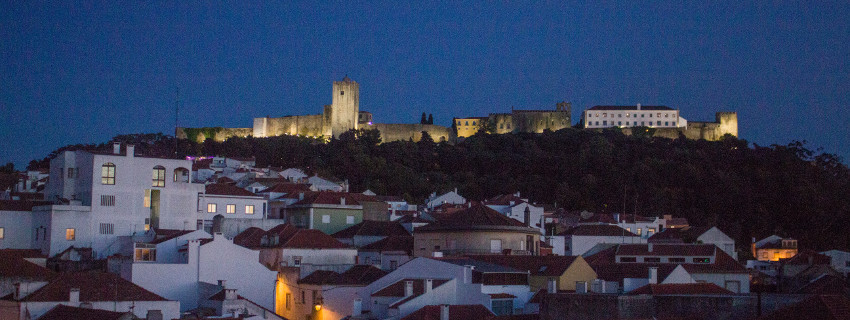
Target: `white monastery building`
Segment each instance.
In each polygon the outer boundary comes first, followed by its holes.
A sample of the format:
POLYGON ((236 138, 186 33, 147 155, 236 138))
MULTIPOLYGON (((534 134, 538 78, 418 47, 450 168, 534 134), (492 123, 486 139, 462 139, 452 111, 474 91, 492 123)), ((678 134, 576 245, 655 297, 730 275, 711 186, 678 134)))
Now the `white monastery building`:
POLYGON ((595 106, 588 109, 583 112, 582 117, 583 124, 585 128, 637 127, 642 126, 654 128, 682 128, 687 127, 687 120, 681 117, 678 110, 663 106, 642 106, 638 104, 635 106, 595 106))

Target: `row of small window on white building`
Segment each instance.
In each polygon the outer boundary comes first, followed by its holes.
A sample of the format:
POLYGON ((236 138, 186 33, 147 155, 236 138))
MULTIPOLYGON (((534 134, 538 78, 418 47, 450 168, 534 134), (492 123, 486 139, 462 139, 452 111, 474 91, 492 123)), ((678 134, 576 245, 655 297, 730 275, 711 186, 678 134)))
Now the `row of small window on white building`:
MULTIPOLYGON (((646 114, 648 114, 649 119, 653 117, 653 113, 625 113, 626 114, 620 113, 611 113, 610 116, 612 118, 623 118, 624 114, 626 118, 632 117, 635 118, 641 117, 639 118, 644 118, 646 114)), ((587 118, 596 117, 600 117, 604 118, 609 117, 609 113, 587 113, 587 118)), ((669 118, 671 115, 675 118, 675 114, 659 112, 655 114, 657 118, 662 118, 660 117, 669 118)))
MULTIPOLYGON (((229 214, 236 214, 236 205, 234 204, 227 204, 226 206, 226 210, 225 212, 229 214)), ((255 206, 253 205, 245 205, 243 214, 254 214, 255 212, 255 206)), ((208 203, 207 206, 207 212, 210 213, 216 213, 217 211, 217 204, 213 203, 208 203)))
MULTIPOLYGON (((651 121, 640 121, 640 124, 638 124, 638 121, 631 122, 626 120, 625 125, 626 126, 662 126, 662 121, 656 121, 656 125, 651 121)), ((677 121, 664 121, 663 124, 665 126, 675 126, 677 121)), ((588 125, 594 125, 599 126, 601 121, 588 121, 588 125)), ((611 121, 611 125, 623 126, 623 121, 616 121, 618 122, 611 121)), ((608 121, 603 119, 601 126, 608 126, 608 121)))
MULTIPOLYGON (((101 176, 101 183, 104 185, 114 185, 116 181, 116 166, 112 163, 106 163, 102 165, 101 176)), ((157 165, 152 169, 152 187, 164 187, 166 178, 165 167, 157 165)), ((188 183, 189 181, 189 170, 185 168, 176 168, 173 173, 173 182, 188 183)), ((67 173, 66 176, 67 179, 74 179, 79 177, 79 168, 69 167, 71 168, 66 168, 67 173)))

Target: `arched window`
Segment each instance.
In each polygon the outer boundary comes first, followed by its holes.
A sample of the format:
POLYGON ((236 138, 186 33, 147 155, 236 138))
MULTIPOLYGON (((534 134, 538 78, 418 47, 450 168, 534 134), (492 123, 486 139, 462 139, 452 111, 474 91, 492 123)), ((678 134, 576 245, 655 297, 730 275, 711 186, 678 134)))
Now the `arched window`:
POLYGON ((115 183, 115 176, 116 166, 112 163, 107 163, 102 166, 102 184, 107 185, 114 185, 115 183))
POLYGON ((164 187, 165 183, 165 168, 162 166, 157 166, 153 167, 152 182, 152 186, 155 187, 164 187))
POLYGON ((189 181, 189 170, 181 167, 182 168, 176 168, 173 173, 173 181, 175 182, 179 182, 188 183, 189 181))

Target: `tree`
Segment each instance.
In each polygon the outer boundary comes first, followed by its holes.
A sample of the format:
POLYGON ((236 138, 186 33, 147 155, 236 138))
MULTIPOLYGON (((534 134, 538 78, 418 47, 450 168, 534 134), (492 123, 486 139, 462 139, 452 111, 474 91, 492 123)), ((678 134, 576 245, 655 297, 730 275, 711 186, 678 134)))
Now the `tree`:
POLYGON ((433 114, 430 114, 428 115, 427 124, 432 124, 434 123, 433 114))
POLYGON ((426 114, 424 111, 421 116, 420 124, 427 124, 427 119, 426 114))
POLYGON ((482 119, 479 121, 478 128, 478 132, 481 133, 485 133, 490 134, 495 133, 496 129, 496 125, 492 122, 487 119, 482 119))
POLYGON ((0 166, 0 173, 14 173, 15 171, 14 164, 10 162, 9 162, 2 166, 0 166))

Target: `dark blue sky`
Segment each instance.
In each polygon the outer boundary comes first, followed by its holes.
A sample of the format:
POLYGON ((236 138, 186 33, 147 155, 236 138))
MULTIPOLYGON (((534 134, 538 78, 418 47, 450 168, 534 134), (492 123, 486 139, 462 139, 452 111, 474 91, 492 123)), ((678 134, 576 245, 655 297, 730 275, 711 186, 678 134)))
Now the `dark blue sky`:
POLYGON ((677 108, 688 121, 713 121, 715 111, 738 111, 740 137, 761 145, 807 139, 812 147, 850 158, 850 3, 821 1, 779 4, 708 1, 648 3, 640 1, 542 4, 537 2, 501 4, 484 3, 366 4, 354 2, 287 4, 239 1, 220 5, 153 1, 86 3, 14 1, 4 0, 0 6, 0 162, 13 161, 20 170, 31 159, 44 157, 49 151, 67 144, 104 142, 117 134, 155 132, 173 134, 175 87, 181 90, 180 126, 251 127, 254 117, 321 113, 322 106, 331 102, 331 82, 347 75, 361 84, 361 110, 373 111, 376 123, 417 123, 422 112, 434 113, 435 123, 448 126, 453 116, 484 116, 491 112, 508 112, 512 107, 529 109, 554 108, 556 101, 571 101, 576 120, 583 109, 599 104, 659 104, 677 108))

